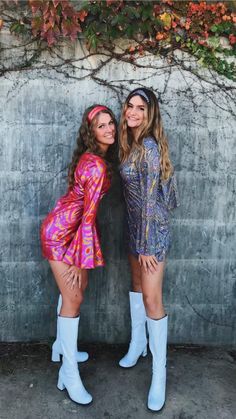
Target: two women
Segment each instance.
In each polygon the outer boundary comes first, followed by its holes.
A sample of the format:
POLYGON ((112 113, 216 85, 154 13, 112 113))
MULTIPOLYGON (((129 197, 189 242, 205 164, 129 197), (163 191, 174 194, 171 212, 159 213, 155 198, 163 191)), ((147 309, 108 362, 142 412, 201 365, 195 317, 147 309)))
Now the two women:
MULTIPOLYGON (((153 358, 153 376, 148 398, 148 407, 152 410, 160 410, 165 402, 167 319, 162 302, 162 285, 166 253, 170 243, 168 210, 177 206, 176 184, 168 152, 168 144, 163 131, 157 100, 153 92, 148 89, 135 89, 127 98, 122 112, 120 130, 120 153, 121 163, 120 167, 127 209, 127 228, 128 254, 132 276, 132 290, 130 294, 130 305, 132 329, 130 346, 128 352, 120 362, 120 366, 126 368, 134 366, 141 355, 146 356, 147 349, 146 322, 148 327, 149 337, 149 345, 153 358)), ((114 116, 108 108, 96 105, 85 112, 80 130, 78 147, 74 154, 69 173, 69 189, 67 194, 59 200, 55 208, 48 216, 42 226, 42 238, 43 254, 49 261, 56 281, 62 295, 62 306, 58 319, 59 336, 53 346, 54 358, 58 359, 58 354, 63 353, 63 363, 59 373, 58 388, 62 389, 66 387, 72 400, 86 405, 93 399, 83 386, 77 367, 77 361, 86 360, 88 356, 84 353, 77 352, 77 340, 80 308, 87 283, 87 270, 104 264, 95 225, 97 207, 102 195, 109 189, 109 177, 107 173, 106 154, 109 147, 114 143, 115 135, 114 116)))

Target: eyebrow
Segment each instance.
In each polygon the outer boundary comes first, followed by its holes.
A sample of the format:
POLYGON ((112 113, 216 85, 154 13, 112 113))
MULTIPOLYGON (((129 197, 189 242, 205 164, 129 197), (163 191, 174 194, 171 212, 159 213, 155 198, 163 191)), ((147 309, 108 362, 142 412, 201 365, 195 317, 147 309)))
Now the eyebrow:
MULTIPOLYGON (((106 122, 100 122, 102 123, 98 123, 97 126, 100 126, 106 124, 106 122)), ((107 123, 114 122, 114 119, 111 118, 107 123)))
MULTIPOLYGON (((147 105, 145 103, 141 105, 136 105, 138 107, 144 107, 147 105)), ((135 106, 134 104, 129 101, 128 104, 129 105, 135 106)))

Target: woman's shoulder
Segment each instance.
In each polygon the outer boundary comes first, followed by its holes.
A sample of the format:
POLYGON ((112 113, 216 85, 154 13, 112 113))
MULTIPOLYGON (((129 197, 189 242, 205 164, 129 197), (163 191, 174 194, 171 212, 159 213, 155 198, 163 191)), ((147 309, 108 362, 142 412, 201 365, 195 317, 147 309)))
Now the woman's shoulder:
POLYGON ((143 143, 145 150, 150 151, 157 152, 155 153, 159 154, 159 149, 158 144, 154 136, 149 136, 144 138, 143 143))
POLYGON ((103 158, 93 153, 88 152, 84 152, 86 153, 83 153, 80 159, 78 164, 78 168, 83 168, 81 169, 92 171, 92 172, 103 173, 106 169, 106 164, 103 158))

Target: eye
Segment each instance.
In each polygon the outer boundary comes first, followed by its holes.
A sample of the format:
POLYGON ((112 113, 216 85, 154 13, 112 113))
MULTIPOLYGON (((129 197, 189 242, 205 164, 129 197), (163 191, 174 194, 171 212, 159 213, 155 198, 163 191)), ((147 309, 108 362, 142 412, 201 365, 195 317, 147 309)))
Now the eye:
POLYGON ((130 103, 129 102, 127 106, 129 107, 127 108, 132 108, 134 106, 130 103))
POLYGON ((142 111, 144 111, 145 108, 143 107, 138 108, 142 111))
POLYGON ((109 123, 109 125, 114 125, 114 121, 112 119, 109 123))
POLYGON ((104 126, 104 124, 102 124, 97 127, 99 128, 103 128, 104 126))

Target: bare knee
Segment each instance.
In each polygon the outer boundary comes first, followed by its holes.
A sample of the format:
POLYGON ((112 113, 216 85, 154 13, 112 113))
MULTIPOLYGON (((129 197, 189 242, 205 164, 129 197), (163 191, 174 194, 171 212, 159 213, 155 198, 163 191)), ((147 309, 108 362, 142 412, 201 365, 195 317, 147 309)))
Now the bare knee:
POLYGON ((155 296, 149 295, 145 295, 144 293, 143 298, 143 299, 147 315, 151 318, 161 318, 163 315, 164 309, 162 301, 162 299, 155 296))
POLYGON ((65 315, 71 317, 76 317, 80 314, 80 310, 81 304, 82 304, 84 299, 83 292, 81 291, 77 292, 75 292, 75 294, 68 296, 64 297, 62 303, 61 315, 65 315))

